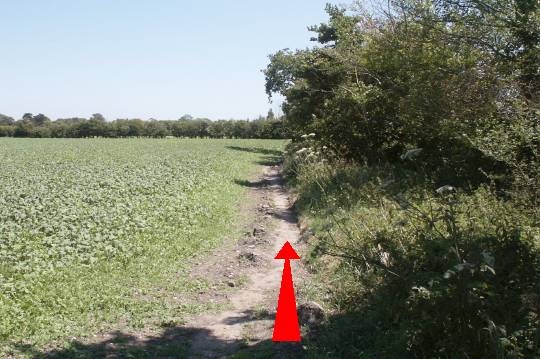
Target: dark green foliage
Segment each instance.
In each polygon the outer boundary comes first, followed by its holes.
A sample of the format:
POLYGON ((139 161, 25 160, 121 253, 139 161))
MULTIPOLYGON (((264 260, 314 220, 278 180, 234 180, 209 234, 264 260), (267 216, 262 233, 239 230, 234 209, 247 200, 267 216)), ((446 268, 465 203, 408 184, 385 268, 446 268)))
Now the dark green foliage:
POLYGON ((333 311, 327 322, 307 345, 314 357, 421 358, 531 358, 540 356, 540 110, 540 2, 528 0, 436 0, 430 1, 396 0, 379 16, 328 6, 329 23, 311 27, 320 46, 298 51, 284 50, 272 55, 265 73, 267 94, 283 94, 286 123, 293 134, 285 169, 298 195, 296 206, 314 230, 311 261, 327 291, 321 298, 333 311))
POLYGON ((133 137, 144 137, 163 138, 169 136, 195 138, 239 138, 284 139, 289 137, 289 131, 284 127, 283 118, 276 118, 270 111, 268 118, 261 118, 254 120, 225 120, 213 121, 206 119, 193 119, 188 114, 176 121, 157 121, 152 119, 148 121, 143 121, 139 119, 118 119, 108 123, 101 114, 95 114, 89 119, 79 118, 59 119, 55 121, 51 121, 45 116, 41 114, 34 116, 29 113, 25 114, 21 120, 16 121, 9 117, 0 114, 0 137, 69 138, 102 137, 112 138, 133 137))
POLYGON ((283 106, 287 124, 295 137, 312 132, 316 133, 318 140, 346 158, 373 164, 384 162, 396 163, 407 149, 422 148, 423 165, 430 168, 432 176, 442 183, 475 184, 491 180, 509 188, 517 179, 516 165, 520 166, 519 175, 540 180, 535 172, 523 170, 539 164, 540 142, 539 82, 536 77, 540 72, 538 28, 540 14, 538 2, 525 0, 500 2, 462 1, 437 1, 432 4, 413 0, 396 1, 390 15, 382 18, 363 13, 353 14, 332 6, 327 7, 330 17, 328 24, 311 27, 322 47, 297 51, 284 50, 272 55, 266 72, 266 89, 269 96, 277 92, 287 98, 283 106), (500 132, 507 132, 507 141, 499 141, 500 132), (502 14, 505 8, 513 9, 511 14, 502 14), (506 157, 499 156, 497 152, 504 152, 506 157))
POLYGON ((470 194, 450 187, 435 188, 419 174, 402 167, 364 167, 333 161, 329 163, 322 162, 318 151, 306 150, 291 161, 299 197, 296 205, 302 214, 309 216, 315 235, 310 241, 313 266, 327 288, 326 305, 334 309, 327 323, 308 345, 314 356, 330 352, 330 357, 505 358, 533 357, 540 354, 540 230, 537 217, 524 213, 510 202, 499 199, 489 188, 481 187, 470 194))
POLYGON ((12 118, 8 116, 1 114, 0 115, 0 125, 13 125, 15 122, 16 121, 12 118))

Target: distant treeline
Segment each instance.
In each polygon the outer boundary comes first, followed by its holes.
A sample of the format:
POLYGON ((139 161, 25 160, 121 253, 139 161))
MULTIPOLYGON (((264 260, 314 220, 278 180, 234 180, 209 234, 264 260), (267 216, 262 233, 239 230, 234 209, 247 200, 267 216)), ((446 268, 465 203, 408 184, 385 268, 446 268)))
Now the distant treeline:
POLYGON ((19 121, 0 113, 0 137, 64 138, 105 137, 111 138, 124 137, 146 137, 161 138, 169 136, 180 137, 242 138, 280 139, 289 137, 288 133, 284 127, 282 119, 274 117, 271 110, 267 117, 260 117, 255 120, 224 120, 212 121, 208 119, 200 118, 194 119, 188 115, 184 116, 177 120, 166 121, 133 119, 119 119, 107 122, 101 114, 94 114, 89 119, 83 118, 69 118, 52 121, 46 116, 42 114, 34 115, 27 112, 19 121))

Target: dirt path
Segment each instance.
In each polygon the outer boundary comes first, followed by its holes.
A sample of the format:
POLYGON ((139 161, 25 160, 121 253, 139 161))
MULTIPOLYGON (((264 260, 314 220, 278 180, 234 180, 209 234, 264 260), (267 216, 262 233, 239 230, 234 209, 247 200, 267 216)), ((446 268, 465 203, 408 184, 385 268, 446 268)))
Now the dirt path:
MULTIPOLYGON (((226 357, 240 350, 272 351, 279 356, 288 356, 270 342, 273 328, 273 321, 278 295, 283 265, 283 261, 273 260, 275 255, 287 240, 294 245, 298 241, 299 233, 295 217, 290 208, 289 199, 283 187, 282 180, 278 167, 266 166, 264 172, 262 180, 253 184, 251 191, 258 191, 252 194, 269 202, 259 204, 258 210, 263 212, 266 216, 271 215, 270 229, 259 228, 259 231, 266 231, 263 235, 246 246, 250 248, 249 256, 256 259, 257 265, 247 271, 246 285, 229 296, 230 309, 216 314, 209 314, 195 318, 187 324, 187 328, 192 328, 197 331, 192 340, 190 352, 191 358, 217 358, 226 357)), ((293 277, 297 277, 299 266, 293 260, 293 277)), ((257 227, 254 227, 253 235, 257 236, 257 227)), ((235 250, 241 253, 246 248, 235 250)), ((246 245, 245 240, 239 247, 246 245)))

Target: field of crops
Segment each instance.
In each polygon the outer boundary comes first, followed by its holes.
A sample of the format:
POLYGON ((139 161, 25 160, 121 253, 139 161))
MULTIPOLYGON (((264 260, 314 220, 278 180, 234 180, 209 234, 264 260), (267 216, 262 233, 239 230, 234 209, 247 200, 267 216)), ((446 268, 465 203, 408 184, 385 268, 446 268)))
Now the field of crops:
POLYGON ((0 354, 6 354, 23 346, 39 346, 106 328, 113 323, 122 322, 131 327, 142 326, 158 317, 180 322, 186 313, 204 310, 203 304, 189 301, 190 294, 205 287, 205 282, 187 280, 185 263, 194 253, 215 247, 224 237, 233 236, 237 205, 246 189, 239 184, 257 172, 260 163, 279 153, 285 142, 268 140, 90 139, 0 139, 0 354))

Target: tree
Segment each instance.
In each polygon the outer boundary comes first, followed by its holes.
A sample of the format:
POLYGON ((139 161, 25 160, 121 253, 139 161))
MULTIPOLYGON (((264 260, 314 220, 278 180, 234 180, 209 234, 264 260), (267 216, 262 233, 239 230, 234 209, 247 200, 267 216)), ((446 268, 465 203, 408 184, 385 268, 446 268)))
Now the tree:
POLYGON ((105 117, 101 114, 100 113, 96 113, 91 116, 90 120, 93 120, 99 122, 106 122, 106 121, 105 117))
POLYGON ((23 113, 22 120, 28 122, 32 122, 33 114, 31 113, 25 113, 24 115, 23 113))
POLYGON ((444 34, 451 43, 465 43, 481 49, 497 66, 498 71, 510 75, 515 75, 520 83, 520 88, 526 98, 535 102, 536 106, 540 106, 540 3, 536 0, 437 0, 433 1, 434 7, 428 10, 414 2, 401 0, 402 7, 415 17, 422 19, 424 26, 435 27, 443 23, 448 30, 444 34))
POLYGON ((44 114, 33 115, 27 112, 20 121, 16 121, 4 115, 0 115, 0 124, 2 131, 0 136, 73 138, 86 137, 106 137, 111 138, 132 136, 139 137, 144 136, 160 138, 170 136, 195 138, 200 137, 231 138, 256 138, 260 136, 266 136, 263 138, 282 138, 282 131, 263 131, 259 130, 268 122, 267 127, 277 120, 267 120, 261 116, 255 123, 248 120, 222 120, 213 122, 206 118, 190 119, 188 115, 176 121, 159 121, 152 119, 145 121, 138 119, 118 119, 112 122, 107 122, 101 114, 93 114, 90 119, 80 118, 64 118, 51 121, 44 114), (275 137, 268 137, 271 133, 276 133, 275 137))
POLYGON ((131 136, 140 137, 145 135, 145 128, 144 121, 140 119, 131 119, 133 120, 129 120, 129 133, 128 131, 129 136, 131 136))
POLYGON ((3 114, 0 114, 0 125, 12 125, 16 122, 15 121, 13 118, 3 114))
POLYGON ((32 115, 31 122, 36 126, 43 126, 49 123, 50 121, 50 119, 46 116, 40 113, 40 114, 33 116, 32 115))
POLYGON ((105 120, 102 116, 98 114, 94 114, 89 120, 81 122, 78 126, 78 132, 80 137, 92 137, 103 136, 106 128, 106 124, 105 120))
POLYGON ((268 113, 266 117, 267 120, 274 120, 275 118, 275 117, 274 113, 272 109, 269 109, 268 113))
POLYGON ((161 121, 153 120, 151 120, 146 123, 145 133, 146 131, 146 136, 157 138, 161 138, 172 135, 168 129, 165 124, 161 121))
POLYGON ((114 132, 115 136, 124 137, 125 137, 129 136, 130 128, 128 119, 118 119, 112 123, 111 126, 114 130, 114 132))

